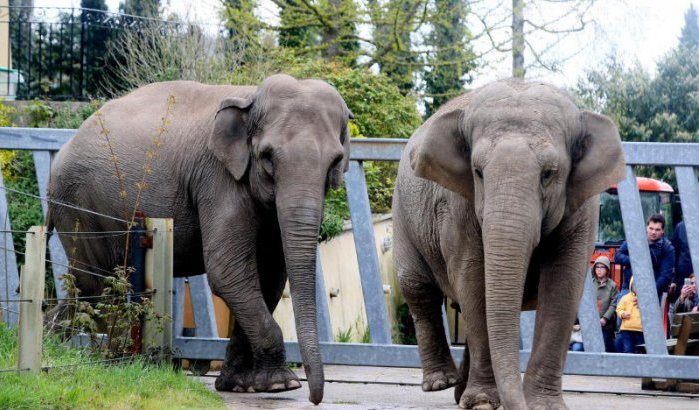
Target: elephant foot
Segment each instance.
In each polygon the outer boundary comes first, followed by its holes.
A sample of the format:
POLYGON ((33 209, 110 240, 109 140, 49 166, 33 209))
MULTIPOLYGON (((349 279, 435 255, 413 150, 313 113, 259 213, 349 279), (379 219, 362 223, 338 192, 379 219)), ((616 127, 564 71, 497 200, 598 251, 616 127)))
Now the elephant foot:
POLYGON ((423 374, 422 390, 426 392, 443 390, 461 383, 461 378, 455 369, 447 371, 442 370, 426 371, 423 374))
POLYGON ((498 393, 496 387, 468 387, 462 394, 458 403, 460 408, 466 409, 485 410, 494 410, 500 408, 500 402, 498 393))
POLYGON ((295 373, 286 367, 270 370, 258 371, 254 378, 255 382, 253 386, 254 391, 259 392, 279 392, 301 388, 301 384, 295 373))
POLYGON ((526 397, 527 407, 528 410, 569 410, 562 397, 563 396, 547 396, 543 397, 526 397))
POLYGON ((216 390, 221 391, 229 391, 239 393, 247 393, 266 392, 271 393, 292 390, 300 388, 301 384, 296 374, 286 367, 272 370, 258 370, 255 372, 251 371, 240 373, 234 373, 223 370, 216 380, 215 385, 216 390))

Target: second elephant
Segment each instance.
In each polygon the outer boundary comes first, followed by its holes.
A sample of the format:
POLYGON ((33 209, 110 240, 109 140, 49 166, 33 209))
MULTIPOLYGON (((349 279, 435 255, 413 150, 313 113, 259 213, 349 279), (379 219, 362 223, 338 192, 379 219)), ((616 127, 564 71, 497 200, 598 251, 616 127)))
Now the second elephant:
POLYGON ((421 126, 409 141, 401 159, 393 205, 396 262, 400 284, 414 320, 423 368, 423 391, 433 391, 457 385, 455 397, 461 407, 485 409, 503 405, 505 409, 566 409, 561 393, 561 378, 570 336, 596 234, 598 214, 598 194, 625 176, 625 164, 618 130, 608 118, 578 109, 564 93, 548 85, 509 80, 496 82, 451 100, 421 126), (442 325, 441 306, 444 295, 459 303, 464 316, 467 351, 460 370, 455 369, 442 325), (537 309, 533 350, 523 382, 520 377, 519 348, 519 319, 521 309, 537 309))

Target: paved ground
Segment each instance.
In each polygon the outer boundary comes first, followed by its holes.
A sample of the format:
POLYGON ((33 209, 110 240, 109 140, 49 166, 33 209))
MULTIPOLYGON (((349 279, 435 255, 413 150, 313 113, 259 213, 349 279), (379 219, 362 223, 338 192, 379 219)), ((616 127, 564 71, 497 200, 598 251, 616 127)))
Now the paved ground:
MULTIPOLYGON (((323 402, 316 407, 307 400, 308 392, 303 370, 298 371, 304 387, 293 391, 273 394, 221 393, 229 409, 305 409, 328 410, 447 409, 457 409, 453 396, 453 389, 430 393, 423 393, 420 388, 421 374, 420 369, 390 368, 347 366, 330 366, 325 366, 326 383, 323 402)), ((571 410, 586 409, 656 410, 660 409, 685 410, 699 410, 699 395, 683 396, 671 393, 642 391, 640 387, 640 378, 630 378, 577 376, 564 376, 563 385, 565 400, 571 410)), ((212 390, 215 378, 209 376, 199 378, 212 390)))

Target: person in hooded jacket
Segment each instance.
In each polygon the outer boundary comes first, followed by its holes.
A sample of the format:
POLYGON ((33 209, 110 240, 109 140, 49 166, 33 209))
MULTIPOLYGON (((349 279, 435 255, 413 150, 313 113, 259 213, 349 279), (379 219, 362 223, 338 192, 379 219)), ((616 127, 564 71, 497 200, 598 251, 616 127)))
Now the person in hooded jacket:
POLYGON ((611 268, 611 264, 608 256, 600 256, 595 261, 593 267, 593 280, 596 290, 597 304, 606 352, 615 352, 614 341, 614 335, 616 327, 616 319, 617 297, 618 292, 616 283, 610 278, 611 268))

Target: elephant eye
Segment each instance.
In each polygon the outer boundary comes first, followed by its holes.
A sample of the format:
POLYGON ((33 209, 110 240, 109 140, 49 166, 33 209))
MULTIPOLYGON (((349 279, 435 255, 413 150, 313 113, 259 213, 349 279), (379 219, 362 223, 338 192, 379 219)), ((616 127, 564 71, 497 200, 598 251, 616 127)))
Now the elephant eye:
POLYGON ((549 185, 554 178, 553 178, 555 174, 554 170, 544 170, 541 175, 541 185, 545 187, 549 185))
POLYGON ((330 169, 334 169, 340 162, 343 158, 343 157, 341 154, 340 156, 336 156, 331 163, 330 168, 330 169))
POLYGON ((272 159, 272 152, 268 150, 268 151, 261 152, 260 159, 262 166, 266 173, 273 177, 274 173, 274 167, 272 159))
POLYGON ((481 170, 479 169, 475 169, 475 173, 476 175, 479 179, 483 179, 483 175, 481 170))

